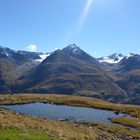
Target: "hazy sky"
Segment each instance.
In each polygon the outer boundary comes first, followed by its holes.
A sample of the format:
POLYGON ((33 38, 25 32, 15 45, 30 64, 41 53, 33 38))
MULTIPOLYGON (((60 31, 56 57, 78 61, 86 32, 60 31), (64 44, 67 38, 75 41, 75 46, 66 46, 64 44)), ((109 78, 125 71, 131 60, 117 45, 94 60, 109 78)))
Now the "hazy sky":
POLYGON ((79 47, 95 57, 105 56, 111 54, 115 52, 120 52, 124 54, 131 52, 140 54, 140 0, 0 0, 0 45, 9 47, 13 49, 24 50, 24 49, 41 51, 48 52, 52 51, 56 48, 62 48, 72 43, 76 43, 79 47))

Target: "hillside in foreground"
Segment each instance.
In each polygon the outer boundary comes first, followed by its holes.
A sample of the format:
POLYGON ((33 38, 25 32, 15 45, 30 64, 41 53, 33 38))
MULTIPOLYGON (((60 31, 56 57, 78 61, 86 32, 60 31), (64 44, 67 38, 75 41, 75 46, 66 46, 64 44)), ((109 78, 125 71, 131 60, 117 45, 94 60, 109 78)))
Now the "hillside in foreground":
POLYGON ((80 140, 107 140, 111 139, 116 140, 140 140, 140 135, 139 131, 140 127, 135 125, 137 120, 137 125, 140 120, 140 106, 127 105, 115 104, 92 98, 82 97, 77 96, 55 95, 28 94, 20 94, 16 95, 0 95, 1 105, 10 104, 22 104, 34 102, 49 102, 57 104, 62 104, 76 106, 83 106, 108 110, 112 110, 114 111, 121 112, 132 115, 138 119, 132 118, 128 120, 111 120, 122 124, 122 126, 110 125, 106 125, 95 122, 81 122, 77 121, 75 122, 71 122, 66 120, 60 121, 52 121, 47 119, 43 119, 29 116, 22 114, 17 113, 14 111, 2 109, 0 111, 0 129, 1 131, 0 136, 3 140, 8 139, 13 140, 13 138, 17 139, 19 138, 23 139, 46 140, 80 140), (129 129, 134 128, 136 129, 129 129))

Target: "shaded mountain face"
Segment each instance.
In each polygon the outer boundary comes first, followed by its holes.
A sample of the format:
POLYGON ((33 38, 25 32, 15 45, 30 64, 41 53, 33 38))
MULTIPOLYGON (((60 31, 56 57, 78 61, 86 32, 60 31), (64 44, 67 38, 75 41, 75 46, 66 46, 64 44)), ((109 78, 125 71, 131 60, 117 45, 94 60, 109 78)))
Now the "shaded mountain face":
POLYGON ((140 104, 140 55, 134 54, 130 54, 132 55, 127 56, 123 59, 122 60, 118 65, 118 68, 116 72, 117 74, 117 82, 120 87, 126 91, 127 91, 128 94, 131 99, 132 97, 132 103, 139 104, 140 104))
POLYGON ((128 55, 122 59, 122 60, 119 64, 120 67, 122 72, 128 72, 135 69, 140 69, 140 55, 134 54, 130 54, 128 55))
POLYGON ((15 51, 8 48, 0 47, 0 58, 5 58, 13 60, 15 63, 20 64, 21 64, 27 61, 34 59, 39 59, 40 58, 39 54, 41 53, 30 52, 24 51, 15 51))
POLYGON ((127 97, 127 95, 115 82, 107 73, 102 67, 100 63, 97 60, 86 53, 74 44, 72 44, 61 50, 56 51, 48 57, 33 70, 21 77, 17 80, 17 83, 19 83, 16 87, 16 92, 24 91, 25 92, 47 93, 51 93, 72 94, 77 94, 82 95, 91 96, 103 99, 107 99, 113 101, 120 101, 127 97))
POLYGON ((94 58, 82 50, 74 44, 72 44, 61 50, 58 50, 52 53, 41 53, 22 51, 15 51, 8 48, 0 47, 0 93, 19 93, 23 92, 40 93, 47 93, 68 94, 72 94, 88 96, 95 97, 111 101, 127 103, 140 104, 140 55, 134 54, 129 54, 126 56, 116 53, 107 57, 104 57, 97 59, 94 58))
POLYGON ((39 64, 36 60, 40 60, 42 58, 39 56, 43 54, 41 53, 30 52, 24 51, 15 51, 8 48, 2 47, 0 47, 0 93, 11 93, 11 86, 15 83, 15 79, 19 77, 29 70, 35 67, 39 64))
POLYGON ((120 88, 121 88, 126 91, 129 99, 129 103, 140 104, 140 55, 130 53, 126 56, 124 56, 122 60, 117 63, 114 64, 106 63, 103 64, 105 69, 112 74, 112 76, 120 88))

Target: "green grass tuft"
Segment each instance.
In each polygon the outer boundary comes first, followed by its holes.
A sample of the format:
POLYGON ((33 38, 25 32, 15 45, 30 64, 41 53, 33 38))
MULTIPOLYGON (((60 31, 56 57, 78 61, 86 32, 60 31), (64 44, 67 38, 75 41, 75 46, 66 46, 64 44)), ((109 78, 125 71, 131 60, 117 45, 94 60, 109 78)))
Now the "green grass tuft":
POLYGON ((55 138, 52 138, 54 137, 44 132, 24 132, 16 130, 8 129, 10 130, 5 130, 1 129, 3 130, 0 129, 0 140, 55 140, 55 138))

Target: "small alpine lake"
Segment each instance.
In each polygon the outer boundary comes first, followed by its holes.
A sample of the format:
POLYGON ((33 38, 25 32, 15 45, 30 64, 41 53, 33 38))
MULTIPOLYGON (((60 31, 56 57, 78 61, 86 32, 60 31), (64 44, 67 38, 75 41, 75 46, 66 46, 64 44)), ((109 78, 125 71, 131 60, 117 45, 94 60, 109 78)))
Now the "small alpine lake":
POLYGON ((83 121, 88 122, 92 121, 101 123, 106 124, 113 124, 109 119, 109 118, 124 117, 131 118, 131 116, 129 115, 120 113, 118 114, 113 111, 110 111, 98 109, 83 107, 77 107, 62 105, 47 104, 41 103, 29 103, 31 104, 13 105, 6 105, 0 106, 2 108, 4 108, 16 111, 16 112, 21 113, 28 115, 33 116, 50 119, 51 120, 60 120, 67 119, 71 121, 83 121))

